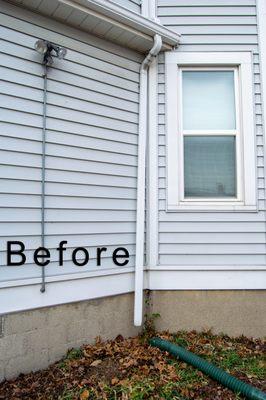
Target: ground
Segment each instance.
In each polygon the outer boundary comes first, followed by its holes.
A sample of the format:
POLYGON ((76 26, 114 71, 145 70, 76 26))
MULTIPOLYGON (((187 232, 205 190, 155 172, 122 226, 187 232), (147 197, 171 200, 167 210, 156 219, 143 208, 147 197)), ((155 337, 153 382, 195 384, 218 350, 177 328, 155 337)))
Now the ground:
MULTIPOLYGON (((168 354, 148 345, 149 334, 145 334, 138 337, 128 339, 118 336, 115 340, 103 342, 98 338, 94 345, 86 345, 79 349, 71 349, 65 358, 42 371, 20 376, 15 380, 3 382, 0 386, 0 400, 10 400, 27 399, 50 400, 90 400, 94 399, 127 400, 157 399, 174 400, 202 399, 215 400, 234 400, 242 398, 208 378, 200 372, 179 360, 175 359, 168 354)), ((164 332, 157 335, 185 347, 227 371, 262 390, 266 390, 266 372, 265 353, 266 345, 265 341, 243 337, 231 338, 226 335, 215 335, 208 331, 199 333, 195 331, 187 332, 181 331, 174 334, 164 332)))

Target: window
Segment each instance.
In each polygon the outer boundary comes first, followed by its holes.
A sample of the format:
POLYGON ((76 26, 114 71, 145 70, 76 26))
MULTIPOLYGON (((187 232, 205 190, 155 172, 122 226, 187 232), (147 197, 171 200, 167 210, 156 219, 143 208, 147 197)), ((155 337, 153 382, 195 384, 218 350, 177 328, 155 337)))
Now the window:
POLYGON ((166 112, 167 134, 167 207, 169 211, 182 210, 245 210, 249 211, 256 210, 255 163, 255 144, 253 108, 251 53, 182 53, 174 52, 166 54, 166 112))
POLYGON ((235 199, 239 197, 239 192, 237 175, 240 175, 240 166, 237 162, 236 150, 240 139, 237 106, 237 95, 236 95, 238 75, 237 69, 179 68, 181 107, 181 131, 184 154, 184 188, 183 199, 190 199, 235 199))

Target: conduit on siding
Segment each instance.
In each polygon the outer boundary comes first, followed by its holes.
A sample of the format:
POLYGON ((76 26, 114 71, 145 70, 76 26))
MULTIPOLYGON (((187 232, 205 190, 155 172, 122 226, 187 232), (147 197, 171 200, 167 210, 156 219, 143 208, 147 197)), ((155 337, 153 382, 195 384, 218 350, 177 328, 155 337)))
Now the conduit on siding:
MULTIPOLYGON (((43 63, 43 71, 44 69, 43 77, 43 115, 42 138, 42 161, 41 182, 41 247, 45 247, 45 184, 46 162, 46 125, 47 103, 47 65, 43 63)), ((45 266, 41 266, 41 279, 42 279, 40 292, 45 292, 45 266)))
POLYGON ((146 154, 147 132, 147 72, 151 63, 161 50, 162 46, 162 40, 160 36, 156 34, 154 37, 154 44, 148 54, 143 61, 140 68, 140 83, 139 106, 139 124, 138 147, 137 187, 137 203, 136 226, 136 250, 135 273, 135 286, 134 309, 134 326, 141 326, 142 322, 143 304, 143 281, 144 259, 144 240, 145 218, 145 176, 146 154))

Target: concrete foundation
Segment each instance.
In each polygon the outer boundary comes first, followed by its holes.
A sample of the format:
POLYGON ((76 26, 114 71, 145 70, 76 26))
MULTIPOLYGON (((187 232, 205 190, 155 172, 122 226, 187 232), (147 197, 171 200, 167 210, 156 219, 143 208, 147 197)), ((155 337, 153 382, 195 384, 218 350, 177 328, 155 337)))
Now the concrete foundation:
POLYGON ((133 325, 133 293, 118 296, 52 307, 6 315, 2 317, 2 334, 0 338, 0 380, 13 378, 20 373, 25 373, 45 368, 50 364, 60 359, 68 349, 87 343, 92 343, 97 336, 107 339, 115 338, 119 334, 127 337, 136 335, 138 331, 133 325))
POLYGON ((200 330, 212 328, 213 332, 218 333, 224 332, 232 336, 237 336, 242 334, 252 337, 266 337, 266 290, 226 290, 224 291, 153 291, 151 294, 151 308, 153 313, 160 313, 161 317, 156 322, 156 328, 159 330, 168 330, 172 332, 179 330, 200 330))

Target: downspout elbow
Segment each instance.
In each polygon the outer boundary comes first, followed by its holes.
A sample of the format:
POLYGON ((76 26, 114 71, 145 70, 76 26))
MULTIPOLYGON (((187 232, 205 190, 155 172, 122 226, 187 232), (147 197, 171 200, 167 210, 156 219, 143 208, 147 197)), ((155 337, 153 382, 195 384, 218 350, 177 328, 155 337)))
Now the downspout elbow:
POLYGON ((157 33, 154 37, 154 42, 153 46, 143 61, 141 65, 140 71, 147 70, 149 67, 154 58, 158 55, 162 47, 162 38, 157 33))

